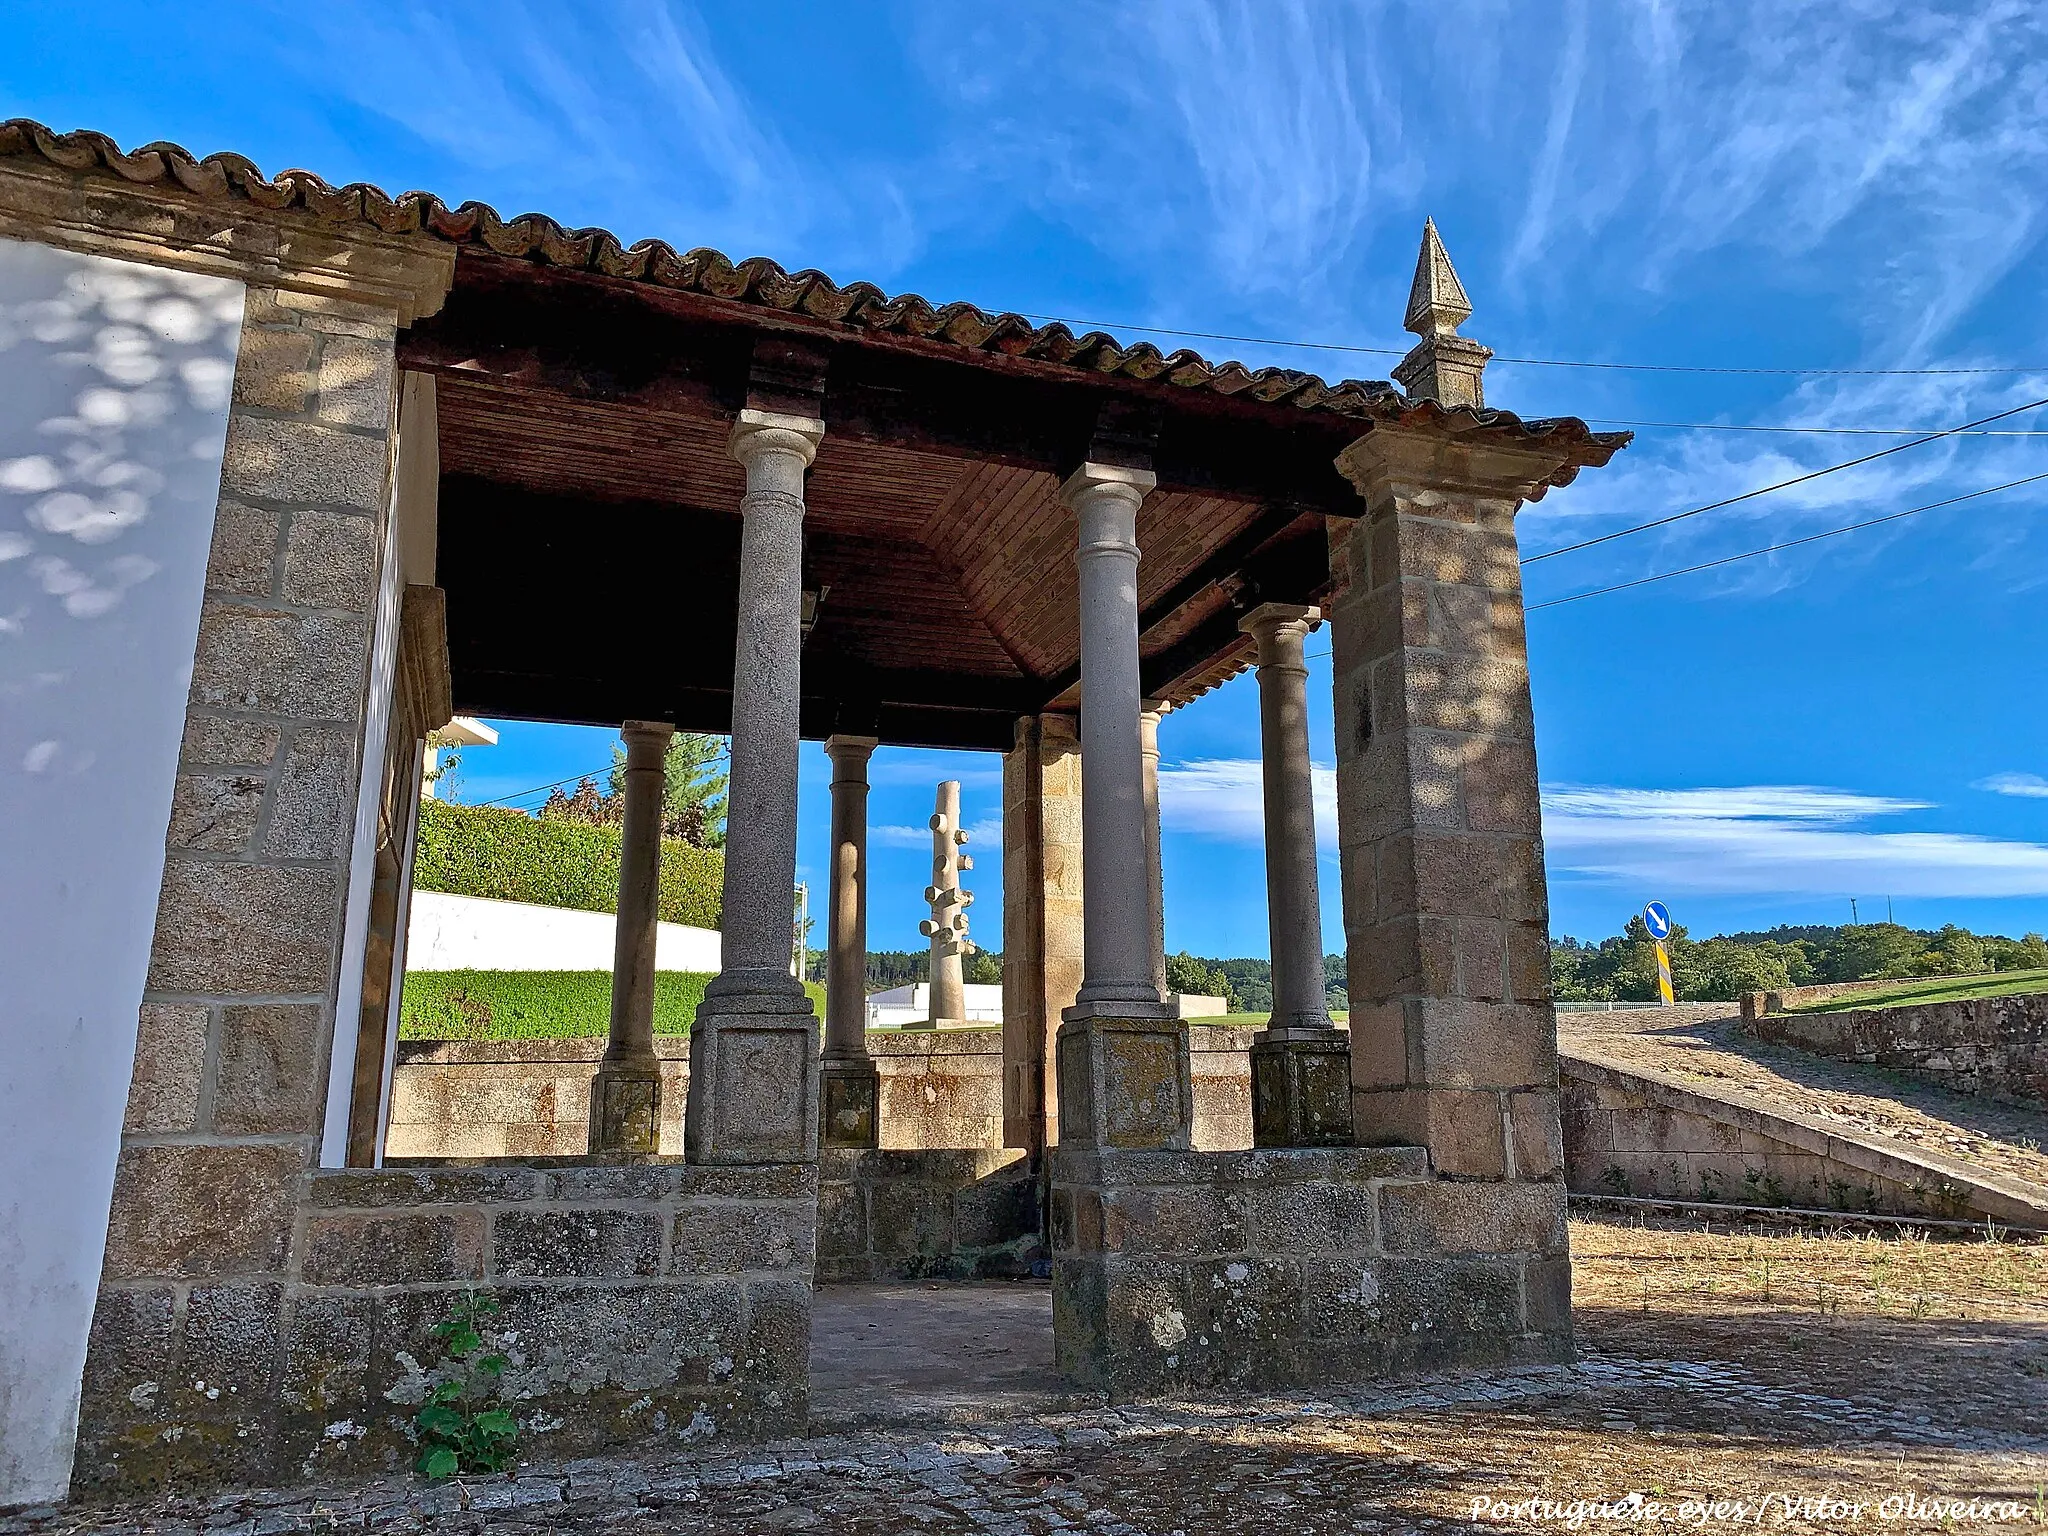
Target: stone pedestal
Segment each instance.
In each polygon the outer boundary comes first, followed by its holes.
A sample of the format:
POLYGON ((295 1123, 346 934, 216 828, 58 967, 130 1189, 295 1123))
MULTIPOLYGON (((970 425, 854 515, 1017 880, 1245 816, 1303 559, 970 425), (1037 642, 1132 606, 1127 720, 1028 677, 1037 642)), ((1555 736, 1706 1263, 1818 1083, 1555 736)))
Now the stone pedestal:
POLYGON ((1184 1021, 1154 1017, 1115 1017, 1074 1009, 1060 1026, 1057 1037, 1059 1140, 1061 1146, 1139 1150, 1186 1149, 1191 1146, 1193 1107, 1188 1029, 1184 1021))
POLYGON ((1341 1029, 1268 1028, 1255 1036, 1250 1049, 1253 1143, 1259 1148, 1341 1146, 1353 1143, 1349 1035, 1341 1029))
POLYGON ((820 1140, 822 1146, 859 1149, 876 1149, 879 1145, 880 1105, 879 1068, 865 1056, 859 1058, 825 1057, 819 1063, 820 1140))
POLYGON ((815 1161, 818 1154, 820 1113, 820 1075, 817 1019, 808 1009, 748 1013, 707 1001, 697 1015, 690 1038, 690 1090, 685 1113, 686 1159, 697 1164, 748 1164, 815 1161))

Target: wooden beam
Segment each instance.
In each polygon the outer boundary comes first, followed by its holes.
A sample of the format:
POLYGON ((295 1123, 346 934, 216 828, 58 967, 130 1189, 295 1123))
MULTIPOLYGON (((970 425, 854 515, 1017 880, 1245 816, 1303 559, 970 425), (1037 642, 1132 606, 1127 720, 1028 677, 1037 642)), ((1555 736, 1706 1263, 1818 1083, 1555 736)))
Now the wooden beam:
POLYGON ((568 398, 729 418, 746 397, 756 365, 755 347, 831 357, 821 405, 832 436, 1063 473, 1081 460, 1104 418, 1135 417, 1150 421, 1152 462, 1162 487, 1258 500, 1296 500, 1340 515, 1356 506, 1355 492, 1334 469, 1334 458, 1363 428, 1347 418, 1157 383, 1096 376, 1061 365, 865 330, 636 284, 471 255, 465 248, 455 289, 440 313, 410 328, 400 340, 401 367, 469 376, 568 398))

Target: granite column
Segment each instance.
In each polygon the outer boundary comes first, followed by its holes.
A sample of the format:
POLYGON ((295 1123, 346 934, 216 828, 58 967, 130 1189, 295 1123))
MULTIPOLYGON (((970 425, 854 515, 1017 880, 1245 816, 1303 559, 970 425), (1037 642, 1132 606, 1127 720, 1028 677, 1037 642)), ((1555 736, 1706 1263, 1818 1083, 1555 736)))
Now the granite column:
POLYGON ((1139 506, 1157 481, 1150 471, 1089 461, 1065 481, 1060 496, 1077 513, 1081 683, 1084 974, 1075 1005, 1065 1011, 1058 1041, 1061 1145, 1076 1147, 1189 1147, 1192 1117, 1187 1032, 1164 1005, 1154 980, 1142 736, 1136 522, 1139 506))
POLYGON ((592 1152, 659 1152, 661 1069, 652 1043, 665 758, 675 728, 665 722, 627 721, 622 728, 626 754, 610 1022, 606 1049, 592 1083, 589 1146, 592 1152))
POLYGON ((834 769, 830 785, 832 850, 828 918, 827 1005, 824 1048, 820 1066, 821 1138, 825 1145, 872 1148, 878 1146, 878 1071, 867 1050, 866 954, 868 762, 878 742, 875 737, 834 734, 824 744, 834 769))
POLYGON ((695 1163, 764 1163, 814 1160, 818 1133, 817 1020, 800 981, 790 973, 798 777, 804 476, 825 430, 817 419, 746 408, 731 435, 731 453, 746 469, 742 524, 720 973, 707 987, 691 1036, 691 1087, 686 1113, 686 1156, 695 1163))
POLYGON ((1257 1146, 1347 1145, 1352 1139, 1348 1037, 1333 1026, 1327 1014, 1311 760, 1308 737, 1304 640, 1321 616, 1314 607, 1267 603, 1246 614, 1239 626, 1256 640, 1262 735, 1262 767, 1269 932, 1273 1002, 1269 1026, 1256 1037, 1251 1050, 1254 1142, 1257 1146))

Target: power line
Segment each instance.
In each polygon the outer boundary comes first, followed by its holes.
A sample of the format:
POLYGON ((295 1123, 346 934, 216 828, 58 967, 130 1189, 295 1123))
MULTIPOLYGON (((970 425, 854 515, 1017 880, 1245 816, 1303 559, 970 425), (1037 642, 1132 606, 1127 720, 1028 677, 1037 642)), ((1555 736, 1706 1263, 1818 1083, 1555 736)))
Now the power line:
MULTIPOLYGON (((1752 367, 1612 362, 1519 357, 1496 354, 1490 361, 1522 365, 1611 370, 1709 374, 1796 376, 1941 376, 2002 375, 2048 371, 2037 367, 1924 368, 1915 369, 1752 367)), ((1026 319, 1055 322, 1078 328, 1141 332, 1186 338, 1323 351, 1401 357, 1409 350, 1179 329, 1130 323, 1082 319, 1038 312, 1021 312, 1026 319)))
MULTIPOLYGON (((1936 429, 1927 428, 1829 427, 1755 424, 1683 423, 1605 418, 1584 418, 1589 424, 1675 430, 1832 435, 1859 435, 1916 436, 1936 429)), ((1997 431, 1959 431, 1953 435, 2011 438, 2048 437, 2048 432, 2031 430, 1997 431)))
POLYGON ((1999 413, 1817 470, 1712 503, 1522 559, 1520 563, 1525 566, 1656 528, 1790 487, 1960 433, 2048 404, 2048 397, 1999 413))
POLYGON ((600 774, 609 775, 612 765, 607 764, 602 770, 573 775, 552 782, 491 799, 471 803, 479 807, 503 804, 538 792, 574 782, 597 779, 600 774))
POLYGON ((1911 509, 1839 527, 1754 550, 1527 606, 1524 612, 1533 612, 1654 583, 1813 543, 1851 532, 1907 518, 1929 511, 2048 479, 2048 471, 1911 509))

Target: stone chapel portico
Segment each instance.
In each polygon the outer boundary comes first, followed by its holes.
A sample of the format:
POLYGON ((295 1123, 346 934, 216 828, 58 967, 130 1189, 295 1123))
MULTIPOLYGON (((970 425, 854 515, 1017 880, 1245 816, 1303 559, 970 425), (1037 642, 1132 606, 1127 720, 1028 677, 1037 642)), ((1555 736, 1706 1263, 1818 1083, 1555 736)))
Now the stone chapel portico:
MULTIPOLYGON (((1627 438, 1483 408, 1484 348, 1454 334, 1469 308, 1431 227, 1414 282, 1401 390, 1204 360, 777 267, 358 188, 13 123, 0 128, 0 235, 240 275, 251 292, 218 516, 314 520, 344 437, 361 534, 353 609, 308 616, 270 564, 218 562, 209 577, 180 783, 205 776, 222 723, 297 731, 293 691, 255 683, 275 634, 351 637, 321 707, 348 739, 345 770, 316 782, 337 839, 315 881, 260 834, 170 845, 143 1009, 183 1008, 199 1049, 142 1032, 135 1080, 192 1089, 124 1128, 80 1416, 81 1481, 264 1477, 387 1454, 397 1358, 448 1289, 489 1286, 532 1347, 521 1387, 564 1451, 645 1434, 642 1406, 728 1434, 774 1433, 803 1423, 821 1145, 872 1146, 879 1107, 852 998, 864 949, 865 764, 877 743, 1004 753, 1005 1126, 1048 1183, 1058 1363, 1074 1384, 1116 1392, 1346 1380, 1454 1360, 1564 1358, 1570 1347, 1555 1053, 1514 511, 1611 456, 1627 438), (592 1158, 389 1171, 362 1166, 391 1066, 380 1000, 393 982, 356 857, 418 738, 449 712, 624 727, 629 748, 612 1034, 591 1100, 592 1158), (1256 1050, 1258 1149, 1193 1152, 1188 1034, 1160 998, 1156 717, 1256 665, 1261 694, 1276 1013, 1256 1050), (732 735, 722 966, 694 1022, 684 1146, 662 1145, 650 1026, 661 746, 673 729, 732 735), (1347 1036, 1325 1016, 1302 638, 1323 621, 1335 646, 1340 874, 1353 1012, 1347 1036), (787 965, 802 739, 825 739, 834 761, 830 997, 823 1029, 787 965), (248 1012, 282 991, 294 1005, 272 1090, 299 1107, 258 1130, 199 1088, 248 1012), (138 1390, 203 1357, 230 1400, 138 1390), (382 389, 367 405, 318 365, 361 349, 382 389), (290 889, 289 922, 222 890, 290 889), (354 1414, 370 1429, 337 1443, 324 1427, 354 1414)), ((258 797, 306 792, 304 775, 237 760, 258 797)))

